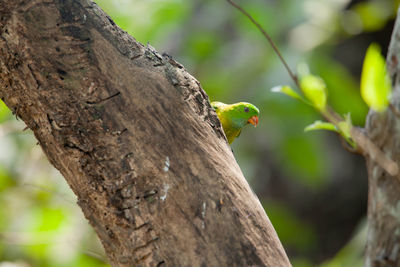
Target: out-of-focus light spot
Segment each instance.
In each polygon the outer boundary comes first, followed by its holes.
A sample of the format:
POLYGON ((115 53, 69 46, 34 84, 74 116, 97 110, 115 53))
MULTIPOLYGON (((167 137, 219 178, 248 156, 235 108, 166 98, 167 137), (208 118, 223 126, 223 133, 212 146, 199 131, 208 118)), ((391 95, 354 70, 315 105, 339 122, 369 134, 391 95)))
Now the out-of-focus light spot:
POLYGON ((354 12, 356 12, 360 17, 362 21, 363 25, 363 31, 374 31, 379 29, 383 27, 387 20, 387 18, 391 16, 393 12, 391 7, 387 1, 382 1, 380 0, 378 1, 363 2, 356 4, 353 8, 354 12))
POLYGON ((289 37, 289 41, 290 45, 294 47, 300 51, 307 51, 311 50, 326 40, 331 36, 331 31, 328 29, 319 27, 316 25, 310 24, 306 23, 308 24, 303 24, 297 27, 290 32, 289 37))
POLYGON ((351 35, 355 35, 361 33, 363 29, 363 23, 360 17, 356 12, 352 11, 348 10, 350 11, 344 11, 341 17, 340 18, 340 22, 342 27, 345 32, 351 35))
POLYGON ((349 0, 309 0, 304 2, 303 8, 307 16, 307 21, 292 30, 289 36, 290 45, 303 52, 311 50, 327 40, 337 31, 338 21, 338 13, 348 5, 349 0))
POLYGON ((322 1, 309 0, 311 1, 306 1, 304 4, 304 9, 307 14, 314 20, 319 20, 317 21, 325 20, 333 15, 336 11, 336 10, 331 8, 331 6, 326 4, 326 3, 322 1))

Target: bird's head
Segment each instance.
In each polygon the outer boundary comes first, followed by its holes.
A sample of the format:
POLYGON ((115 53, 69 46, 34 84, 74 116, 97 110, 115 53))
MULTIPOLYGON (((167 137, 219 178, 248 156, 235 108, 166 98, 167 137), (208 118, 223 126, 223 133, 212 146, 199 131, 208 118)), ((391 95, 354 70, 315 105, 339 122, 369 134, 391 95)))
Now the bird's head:
POLYGON ((239 124, 243 127, 244 125, 251 124, 255 127, 256 127, 258 123, 259 109, 253 105, 249 103, 245 102, 240 102, 238 103, 233 105, 233 121, 239 124))
POLYGON ((237 128, 241 128, 250 123, 256 127, 258 123, 259 109, 253 105, 249 103, 245 102, 241 102, 233 104, 228 105, 220 102, 214 102, 213 107, 218 110, 222 113, 224 113, 225 117, 230 119, 233 127, 237 128))

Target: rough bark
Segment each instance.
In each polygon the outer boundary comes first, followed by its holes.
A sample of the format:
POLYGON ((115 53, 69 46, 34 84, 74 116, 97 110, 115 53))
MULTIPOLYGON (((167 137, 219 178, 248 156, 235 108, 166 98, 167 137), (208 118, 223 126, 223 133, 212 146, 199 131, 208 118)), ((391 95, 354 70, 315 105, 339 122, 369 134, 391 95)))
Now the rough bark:
MULTIPOLYGON (((367 163, 369 178, 368 226, 368 233, 366 255, 366 266, 400 266, 400 174, 395 177, 391 176, 387 173, 372 160, 367 159, 367 163)), ((387 57, 387 62, 388 70, 392 79, 393 89, 393 93, 391 101, 392 107, 383 113, 378 113, 370 111, 367 118, 366 128, 368 136, 384 151, 386 155, 392 159, 400 166, 400 57, 400 18, 398 13, 387 57)))
POLYGON ((0 97, 7 105, 34 133, 49 160, 63 175, 78 198, 78 203, 97 233, 113 266, 246 266, 290 266, 289 261, 273 228, 260 203, 249 187, 227 143, 215 113, 211 108, 206 94, 195 79, 178 63, 167 56, 162 56, 150 47, 145 47, 119 28, 98 6, 87 0, 0 0, 0 97))

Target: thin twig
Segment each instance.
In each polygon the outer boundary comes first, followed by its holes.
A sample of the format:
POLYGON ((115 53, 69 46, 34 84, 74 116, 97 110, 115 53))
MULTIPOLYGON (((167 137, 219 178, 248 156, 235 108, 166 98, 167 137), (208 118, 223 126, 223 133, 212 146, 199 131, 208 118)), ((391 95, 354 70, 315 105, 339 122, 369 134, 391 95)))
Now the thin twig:
POLYGON ((367 155, 375 162, 392 176, 396 176, 399 172, 398 164, 386 155, 384 154, 382 150, 377 147, 375 143, 371 141, 368 137, 358 129, 356 127, 352 127, 351 132, 352 137, 359 147, 361 147, 365 154, 367 155))
MULTIPOLYGON (((378 148, 376 144, 372 141, 357 127, 352 126, 350 132, 351 137, 357 145, 358 150, 354 151, 360 153, 366 156, 368 156, 387 172, 392 176, 396 176, 399 172, 398 164, 386 155, 384 153, 380 148, 378 148)), ((339 125, 339 123, 344 121, 338 113, 329 108, 324 112, 322 114, 326 120, 334 124, 335 125, 339 125)))
POLYGON ((260 31, 268 41, 277 55, 281 61, 292 79, 296 85, 296 86, 300 88, 300 87, 297 76, 293 73, 285 60, 277 47, 270 36, 258 22, 246 11, 240 6, 231 0, 227 0, 228 2, 246 16, 260 31))
POLYGON ((357 154, 361 154, 364 152, 359 148, 361 147, 357 146, 355 148, 348 143, 346 139, 342 137, 338 132, 337 135, 342 145, 348 152, 357 154))
MULTIPOLYGON (((356 127, 352 126, 350 131, 350 135, 357 145, 359 147, 354 151, 367 155, 390 174, 390 175, 395 176, 399 173, 399 168, 397 163, 383 153, 361 130, 356 127)), ((268 41, 286 69, 291 78, 299 89, 301 89, 297 76, 293 73, 288 65, 277 47, 270 36, 258 22, 246 11, 240 6, 231 0, 227 0, 228 4, 229 3, 237 9, 249 19, 259 30, 268 41)), ((333 110, 329 108, 324 112, 320 112, 327 120, 335 125, 339 125, 339 123, 344 121, 342 117, 333 110)), ((400 116, 398 111, 391 105, 389 106, 396 115, 400 116)))

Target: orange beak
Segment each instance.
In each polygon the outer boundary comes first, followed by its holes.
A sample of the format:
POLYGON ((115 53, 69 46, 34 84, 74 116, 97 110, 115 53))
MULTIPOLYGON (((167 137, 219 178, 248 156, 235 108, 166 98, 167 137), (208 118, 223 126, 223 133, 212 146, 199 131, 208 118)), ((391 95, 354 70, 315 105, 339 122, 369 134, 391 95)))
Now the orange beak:
POLYGON ((256 116, 252 116, 248 121, 248 123, 250 123, 256 127, 258 123, 258 117, 256 116))

